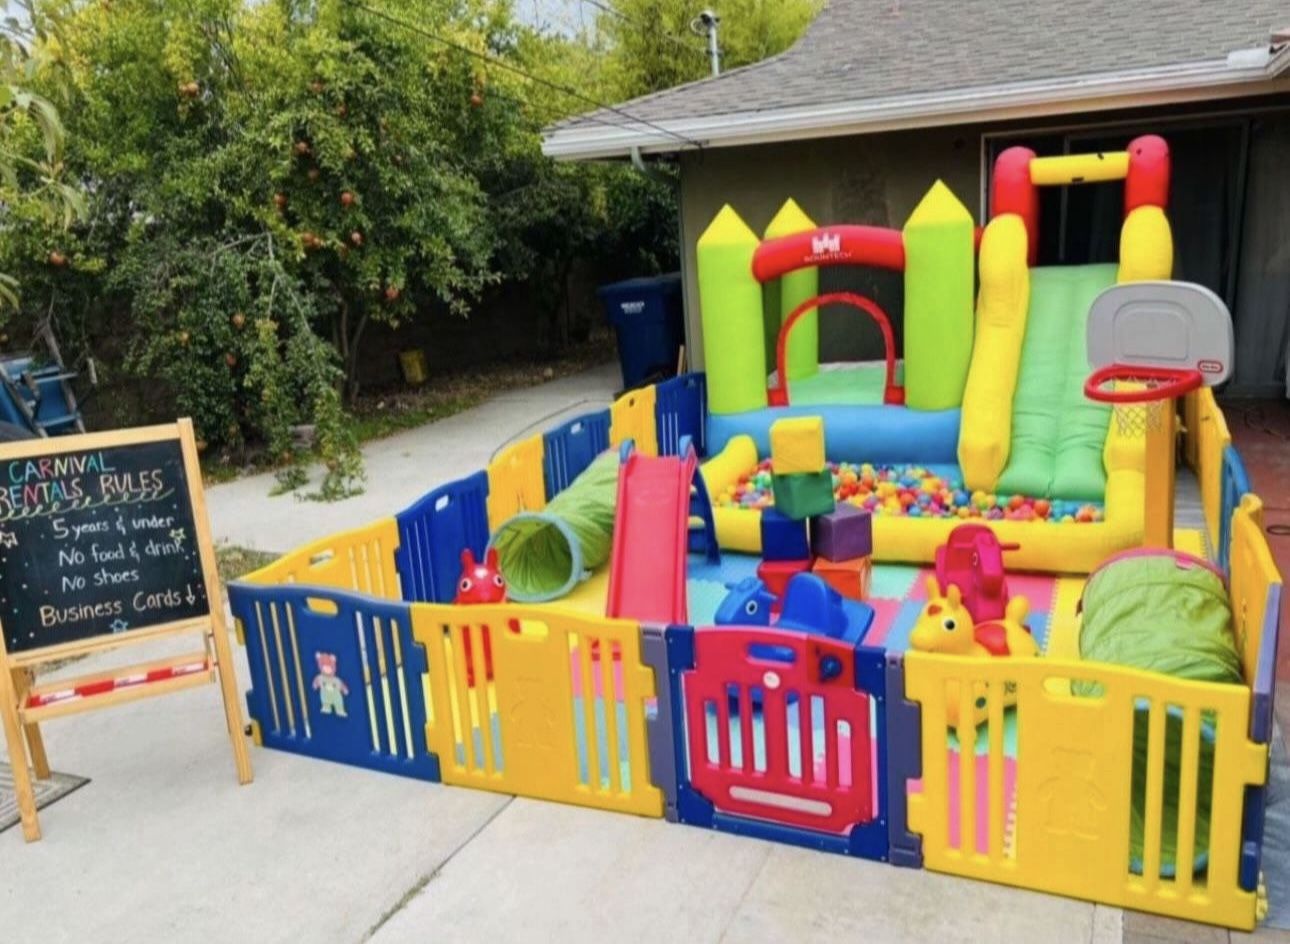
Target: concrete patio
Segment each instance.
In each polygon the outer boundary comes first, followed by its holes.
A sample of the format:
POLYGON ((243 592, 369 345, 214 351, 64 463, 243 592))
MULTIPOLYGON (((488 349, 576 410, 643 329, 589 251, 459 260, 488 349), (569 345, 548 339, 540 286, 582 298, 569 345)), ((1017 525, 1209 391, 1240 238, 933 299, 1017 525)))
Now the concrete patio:
MULTIPOLYGON (((237 787, 214 685, 187 693, 48 724, 46 738, 53 767, 91 777, 92 783, 41 813, 45 839, 25 846, 18 828, 0 835, 0 940, 22 942, 248 941, 255 942, 660 941, 1005 941, 1243 941, 1246 936, 1064 899, 633 817, 425 783, 253 748, 256 782, 237 787)), ((216 536, 235 544, 276 551, 396 511, 435 485, 482 467, 501 444, 608 402, 618 377, 609 367, 496 398, 464 414, 370 445, 367 494, 333 505, 302 504, 289 497, 268 498, 269 476, 246 479, 211 489, 208 497, 216 536)), ((151 643, 94 659, 92 667, 167 654, 167 645, 151 643)), ((1264 930, 1253 939, 1290 941, 1290 935, 1264 930)), ((239 648, 237 669, 242 689, 249 673, 239 648)))

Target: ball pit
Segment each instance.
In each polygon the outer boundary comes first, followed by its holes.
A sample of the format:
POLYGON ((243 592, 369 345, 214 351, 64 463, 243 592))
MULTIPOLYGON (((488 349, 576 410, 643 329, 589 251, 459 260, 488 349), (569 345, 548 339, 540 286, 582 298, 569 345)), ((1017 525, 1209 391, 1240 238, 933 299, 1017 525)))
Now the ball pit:
MULTIPOLYGON (((1098 504, 966 491, 961 480, 941 477, 925 467, 914 465, 896 466, 842 463, 829 463, 836 498, 879 515, 915 517, 1034 521, 1057 523, 1091 523, 1103 520, 1103 507, 1098 504)), ((767 458, 722 493, 713 496, 717 506, 760 509, 773 506, 771 461, 767 458)))

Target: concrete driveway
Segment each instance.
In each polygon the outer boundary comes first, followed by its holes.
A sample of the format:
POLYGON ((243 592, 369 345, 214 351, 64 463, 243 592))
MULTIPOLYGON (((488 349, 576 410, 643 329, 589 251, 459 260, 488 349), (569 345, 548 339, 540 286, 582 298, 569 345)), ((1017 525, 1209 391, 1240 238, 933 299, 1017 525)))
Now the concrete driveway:
POLYGON ((308 502, 289 494, 270 497, 275 481, 271 473, 247 477, 212 487, 206 492, 215 539, 255 550, 283 552, 300 544, 396 513, 435 487, 482 469, 503 446, 549 428, 576 415, 608 406, 622 381, 616 364, 609 364, 531 388, 507 391, 455 416, 366 444, 363 450, 367 476, 365 493, 335 503, 308 502))
MULTIPOLYGON (((414 781, 254 748, 255 783, 237 787, 214 686, 47 724, 48 751, 54 768, 89 776, 93 782, 42 813, 45 840, 24 846, 19 828, 0 834, 0 942, 252 942, 256 944, 551 941, 820 942, 1228 941, 1226 931, 1122 913, 1117 909, 804 850, 651 820, 414 781)), ((267 475, 212 488, 209 495, 216 536, 236 544, 275 551, 396 511, 434 486, 482 467, 499 445, 608 402, 618 377, 609 367, 496 398, 467 413, 370 445, 368 493, 334 506, 270 497, 267 475)), ((132 659, 152 659, 168 653, 165 643, 130 648, 132 659)), ((119 651, 72 667, 78 672, 125 661, 119 651)), ((236 664, 243 688, 249 675, 240 648, 236 664)))

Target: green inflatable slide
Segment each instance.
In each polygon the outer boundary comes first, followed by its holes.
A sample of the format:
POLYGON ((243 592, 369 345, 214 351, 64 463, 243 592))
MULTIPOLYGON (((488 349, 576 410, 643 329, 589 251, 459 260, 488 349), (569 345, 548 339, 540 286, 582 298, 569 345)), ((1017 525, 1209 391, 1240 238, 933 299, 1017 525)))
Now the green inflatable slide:
POLYGON ((1013 405, 1013 433, 1008 464, 997 485, 998 492, 1074 500, 1103 501, 1106 483, 1103 455, 1111 408, 1085 398, 1082 387, 1089 372, 1085 339, 1088 311, 1099 292, 1116 283, 1118 266, 1113 263, 1077 266, 1045 267, 1030 269, 1030 302, 1013 405))

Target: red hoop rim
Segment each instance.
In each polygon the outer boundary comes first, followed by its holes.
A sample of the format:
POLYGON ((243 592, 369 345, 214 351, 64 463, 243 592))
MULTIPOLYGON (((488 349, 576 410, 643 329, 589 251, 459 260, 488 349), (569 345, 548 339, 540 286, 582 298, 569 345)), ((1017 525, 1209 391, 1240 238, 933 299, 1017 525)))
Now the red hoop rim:
POLYGON ((1095 370, 1087 379, 1084 386, 1085 397, 1095 401, 1113 404, 1132 404, 1174 399, 1184 395, 1200 387, 1204 378, 1198 370, 1177 369, 1116 363, 1095 370), (1162 381, 1158 385, 1142 389, 1128 390, 1102 389, 1108 381, 1162 381))

